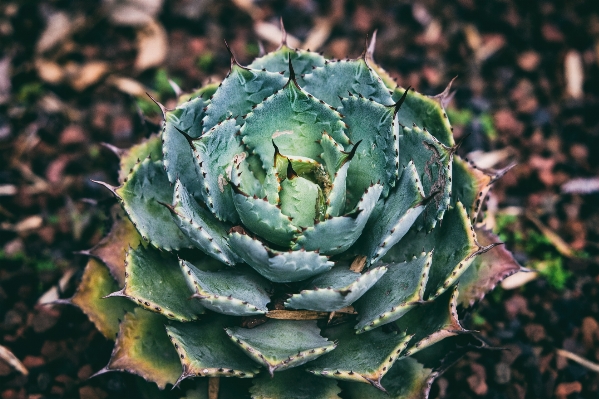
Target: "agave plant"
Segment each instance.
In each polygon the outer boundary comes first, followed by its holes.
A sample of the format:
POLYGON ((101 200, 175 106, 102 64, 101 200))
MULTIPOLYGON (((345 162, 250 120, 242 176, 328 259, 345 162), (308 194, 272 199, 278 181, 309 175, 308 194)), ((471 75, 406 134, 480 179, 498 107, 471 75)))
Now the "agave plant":
POLYGON ((216 397, 220 380, 220 397, 287 398, 399 398, 426 397, 431 383, 466 332, 459 322, 456 308, 473 304, 504 277, 520 268, 490 232, 474 226, 488 188, 500 174, 479 170, 460 159, 444 107, 450 88, 432 98, 398 86, 373 59, 376 36, 358 59, 330 60, 315 52, 292 49, 285 44, 243 67, 232 57, 230 73, 220 82, 180 97, 179 105, 171 110, 164 109, 162 132, 127 150, 114 149, 121 161, 118 188, 102 182, 118 199, 126 215, 118 217, 110 233, 93 249, 80 286, 71 301, 82 309, 106 337, 117 340, 110 361, 101 372, 119 370, 137 374, 161 387, 195 377, 199 387, 192 395, 216 397))

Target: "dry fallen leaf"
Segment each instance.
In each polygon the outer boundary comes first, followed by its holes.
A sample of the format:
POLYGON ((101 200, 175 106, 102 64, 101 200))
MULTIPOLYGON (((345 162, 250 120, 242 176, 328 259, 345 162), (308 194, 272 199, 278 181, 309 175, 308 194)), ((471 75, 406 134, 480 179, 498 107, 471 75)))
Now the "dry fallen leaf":
POLYGON ((66 12, 57 12, 48 17, 46 26, 36 45, 36 52, 39 54, 43 53, 51 49, 69 37, 73 30, 73 20, 66 12))
POLYGON ((64 77, 65 73, 63 68, 58 64, 52 61, 47 60, 42 58, 40 58, 35 61, 35 65, 39 76, 43 80, 51 84, 57 84, 61 82, 64 77))
POLYGON ((151 21, 149 24, 137 30, 137 43, 138 53, 135 62, 135 70, 142 71, 149 68, 161 65, 167 54, 168 41, 167 34, 163 26, 155 21, 151 21))
POLYGON ((138 26, 144 26, 152 23, 162 8, 163 0, 104 0, 103 4, 112 23, 117 25, 138 26))
POLYGON ((26 376, 30 373, 28 371, 25 367, 21 362, 9 349, 5 347, 0 345, 0 358, 17 371, 26 376))
POLYGON ((129 94, 133 96, 146 96, 146 92, 152 94, 152 92, 139 82, 131 78, 112 75, 107 79, 107 83, 114 86, 121 91, 125 93, 129 94))
POLYGON ((80 66, 76 74, 70 78, 70 82, 71 86, 77 91, 81 91, 90 86, 96 83, 107 73, 109 68, 107 62, 97 61, 91 61, 80 66))
POLYGON ((564 71, 566 83, 566 95, 574 99, 580 99, 584 96, 583 90, 584 76, 583 63, 582 58, 579 52, 571 49, 565 56, 564 65, 564 71))

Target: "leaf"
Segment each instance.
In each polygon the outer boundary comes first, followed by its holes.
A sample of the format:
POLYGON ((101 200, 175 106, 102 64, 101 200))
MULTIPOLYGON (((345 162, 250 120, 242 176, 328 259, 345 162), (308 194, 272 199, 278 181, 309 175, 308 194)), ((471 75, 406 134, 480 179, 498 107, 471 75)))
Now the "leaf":
POLYGON ((246 351, 253 360, 267 367, 271 376, 275 372, 299 366, 335 349, 336 345, 320 335, 320 330, 317 326, 316 321, 300 320, 269 320, 268 322, 252 329, 237 327, 226 328, 226 332, 234 343, 246 351))
POLYGON ((482 248, 477 244, 474 231, 463 205, 458 202, 455 206, 447 211, 442 223, 428 233, 423 230, 419 231, 414 226, 396 246, 392 247, 382 259, 385 262, 399 262, 410 258, 423 250, 427 252, 434 250, 433 258, 425 293, 425 299, 430 300, 438 296, 451 286, 468 267, 478 253, 484 252, 486 248, 482 248))
POLYGON ((116 189, 115 193, 121 200, 123 206, 129 217, 143 238, 155 246, 167 250, 173 250, 190 247, 193 245, 171 218, 170 212, 159 202, 168 203, 172 200, 173 190, 167 178, 162 162, 156 162, 146 159, 134 167, 132 172, 122 186, 116 189))
POLYGON ((161 390, 168 384, 175 384, 181 371, 181 366, 176 352, 173 348, 164 329, 165 318, 155 313, 149 312, 137 307, 134 312, 126 314, 120 326, 115 346, 108 364, 104 369, 100 370, 96 375, 110 371, 127 371, 138 375, 149 381, 155 382, 161 390))
POLYGON ((369 68, 364 59, 360 58, 353 60, 327 61, 324 65, 313 70, 311 74, 305 76, 303 88, 309 93, 321 100, 334 107, 338 107, 342 105, 339 96, 343 97, 347 95, 349 90, 352 94, 362 96, 383 105, 393 105, 394 102, 389 91, 377 75, 369 68))
POLYGON ((351 252, 364 255, 370 261, 374 262, 381 258, 406 234, 417 218, 428 204, 425 198, 423 191, 414 163, 410 162, 403 170, 401 177, 395 187, 390 191, 389 195, 384 201, 384 205, 378 204, 364 229, 361 239, 357 241, 351 252))
POLYGON ((347 399, 424 399, 428 398, 428 393, 433 379, 438 375, 431 369, 425 367, 416 360, 410 357, 404 357, 396 362, 391 369, 383 378, 381 382, 386 391, 385 392, 368 385, 353 383, 342 383, 343 392, 348 394, 347 399))
MULTIPOLYGON (((503 246, 498 246, 477 256, 470 267, 466 270, 459 280, 459 299, 461 304, 465 307, 472 306, 475 302, 479 301, 500 282, 507 277, 521 270, 521 267, 510 252, 503 246)), ((486 246, 499 242, 499 237, 495 236, 491 231, 484 228, 475 229, 479 245, 486 246)))
POLYGON ((237 346, 227 339, 224 328, 231 320, 228 318, 216 317, 209 321, 200 323, 176 323, 166 326, 167 333, 179 356, 183 371, 177 382, 181 381, 187 378, 197 376, 251 378, 260 371, 254 362, 246 356, 237 346))
POLYGON ((124 285, 125 279, 125 263, 126 253, 129 248, 136 248, 141 244, 142 239, 129 219, 125 216, 122 216, 115 220, 108 235, 104 237, 101 241, 88 251, 90 255, 100 259, 108 268, 112 276, 117 282, 120 288, 124 285))
POLYGON ((243 121, 242 117, 249 113, 255 105, 260 103, 275 92, 283 87, 287 80, 282 74, 255 69, 245 68, 234 62, 232 62, 231 70, 227 76, 220 85, 206 109, 206 115, 203 121, 205 130, 210 129, 226 119, 231 118, 235 119, 241 124, 243 121))
POLYGON ((293 248, 296 249, 302 248, 308 251, 315 251, 327 255, 333 255, 344 252, 354 244, 360 237, 370 216, 374 209, 383 189, 382 185, 376 184, 367 189, 353 211, 343 216, 335 217, 331 217, 310 227, 303 229, 302 233, 299 235, 293 248), (341 230, 344 234, 338 234, 341 230))
POLYGON ((162 159, 161 142, 160 136, 156 135, 151 135, 150 137, 124 151, 110 146, 108 147, 120 154, 119 182, 121 183, 132 173, 133 169, 140 161, 149 157, 154 161, 158 161, 162 159))
POLYGON ((315 288, 301 291, 299 294, 295 294, 285 302, 285 307, 296 309, 305 309, 317 311, 333 312, 342 308, 349 306, 365 294, 387 271, 387 267, 383 266, 371 269, 363 274, 353 272, 342 266, 334 268, 328 272, 323 273, 309 282, 306 286, 315 288))
POLYGON ((270 248, 260 241, 247 235, 235 232, 230 233, 230 244, 233 250, 247 263, 262 275, 271 281, 279 283, 284 282, 292 282, 304 280, 329 270, 333 267, 334 263, 328 260, 328 257, 320 255, 318 252, 310 251, 306 251, 302 249, 288 252, 277 251, 270 248))
POLYGON ((380 383, 382 378, 389 370, 408 344, 411 337, 404 334, 393 333, 386 333, 379 329, 362 334, 355 334, 354 330, 346 324, 325 330, 324 335, 328 338, 335 339, 338 343, 338 347, 333 351, 321 357, 309 365, 308 372, 329 378, 367 383, 381 389, 380 383))
POLYGON ((241 193, 235 193, 233 196, 235 206, 243 224, 247 229, 268 241, 284 247, 289 247, 299 231, 298 227, 293 224, 290 217, 283 214, 281 210, 276 206, 270 203, 265 199, 250 197, 241 193))
POLYGON ((191 147, 187 139, 181 132, 182 131, 192 138, 197 138, 201 136, 202 132, 202 119, 205 114, 204 108, 208 102, 201 95, 180 105, 174 110, 166 112, 165 123, 162 135, 162 150, 164 158, 164 165, 167 172, 169 182, 175 183, 177 179, 181 180, 186 187, 196 199, 203 199, 201 192, 202 187, 200 178, 195 166, 191 147))
MULTIPOLYGON (((410 91, 398 112, 398 118, 400 123, 405 126, 412 126, 414 124, 430 132, 433 136, 447 147, 451 147, 455 145, 451 126, 443 107, 438 99, 432 98, 410 89, 410 91)), ((403 96, 405 89, 398 86, 393 92, 393 101, 397 101, 403 96)))
POLYGON ((431 302, 427 302, 415 307, 395 322, 396 327, 401 331, 407 331, 405 333, 413 336, 410 346, 404 354, 406 356, 410 356, 421 350, 430 346, 448 337, 466 332, 461 325, 457 317, 457 305, 458 291, 456 286, 454 288, 445 292, 440 296, 431 302))
POLYGON ((74 296, 71 298, 71 303, 79 307, 89 318, 100 332, 108 339, 115 339, 119 330, 119 323, 126 313, 134 310, 135 306, 131 302, 123 298, 103 298, 118 289, 117 283, 110 274, 109 269, 100 262, 94 259, 90 259, 87 264, 81 281, 74 296))
POLYGON ((249 151, 254 153, 260 158, 264 171, 268 172, 274 168, 275 150, 273 143, 277 146, 281 154, 306 157, 320 162, 322 148, 319 142, 324 130, 336 141, 343 145, 348 145, 349 141, 343 130, 344 126, 338 113, 300 89, 294 82, 290 81, 283 89, 278 91, 256 107, 247 117, 240 131, 242 138, 242 143, 246 145, 249 151))
POLYGON ((297 368, 277 373, 274 378, 264 375, 253 380, 253 386, 249 389, 253 399, 340 399, 338 395, 341 391, 334 380, 315 377, 299 369, 297 368))
POLYGON ((296 50, 290 48, 283 44, 280 48, 261 57, 255 59, 248 67, 254 69, 265 69, 270 72, 283 72, 284 78, 289 78, 289 58, 291 60, 298 84, 303 85, 303 75, 312 72, 312 68, 323 66, 326 60, 319 54, 314 52, 296 49, 296 50))
POLYGON ((432 252, 422 254, 404 263, 394 263, 387 265, 387 272, 355 305, 358 315, 357 333, 362 333, 398 319, 423 300, 424 290, 432 260, 432 252))
POLYGON ((266 291, 269 286, 269 282, 247 269, 217 271, 217 272, 202 271, 190 263, 180 260, 180 266, 189 285, 194 287, 195 291, 194 297, 198 299, 201 304, 208 309, 223 314, 238 316, 245 316, 267 313, 266 304, 270 302, 270 298, 266 291))
POLYGON ((453 150, 440 142, 426 130, 420 128, 415 125, 411 128, 404 127, 399 136, 399 146, 402 150, 399 154, 400 165, 406 165, 410 162, 414 163, 426 196, 433 196, 433 206, 429 206, 422 216, 416 222, 419 229, 423 228, 429 231, 441 220, 450 203, 452 187, 452 166, 453 150))
POLYGON ((383 187, 383 198, 387 197, 390 188, 394 186, 398 172, 398 155, 396 151, 396 141, 398 137, 394 136, 393 120, 394 116, 394 108, 382 105, 362 97, 351 96, 342 100, 339 111, 343 116, 343 121, 349 126, 347 134, 353 143, 360 143, 350 163, 347 181, 349 207, 354 207, 364 191, 372 184, 380 183, 383 187))
POLYGON ((203 314, 203 308, 195 302, 187 301, 192 294, 180 269, 175 256, 171 254, 162 253, 155 249, 139 247, 128 252, 126 260, 126 275, 125 287, 120 291, 115 292, 110 296, 125 296, 150 311, 159 313, 171 319, 181 321, 189 321, 196 320, 199 314, 203 314))
POLYGON ((174 205, 168 208, 172 214, 175 222, 190 240, 199 248, 212 257, 230 266, 242 261, 230 248, 227 237, 227 229, 231 227, 216 219, 215 216, 200 206, 188 192, 181 182, 177 180, 175 185, 174 200, 174 205))
POLYGON ((484 200, 489 190, 493 180, 493 176, 469 164, 458 156, 454 156, 452 171, 452 200, 455 202, 461 202, 466 208, 471 220, 474 222, 482 206, 484 200))

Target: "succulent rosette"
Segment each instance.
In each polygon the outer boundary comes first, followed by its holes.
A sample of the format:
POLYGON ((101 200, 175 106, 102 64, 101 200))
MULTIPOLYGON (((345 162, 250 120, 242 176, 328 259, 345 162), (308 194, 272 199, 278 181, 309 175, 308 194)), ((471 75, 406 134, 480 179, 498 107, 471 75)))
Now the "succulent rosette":
POLYGON ((231 70, 223 81, 182 96, 176 109, 164 110, 163 130, 130 150, 115 150, 121 158, 120 187, 104 184, 118 198, 126 215, 117 219, 110 234, 93 249, 82 282, 72 302, 81 307, 106 337, 117 339, 112 358, 102 371, 123 370, 138 374, 162 388, 196 376, 200 392, 208 377, 230 377, 220 382, 220 397, 305 398, 410 398, 425 394, 464 330, 457 317, 457 304, 471 305, 508 274, 520 269, 505 249, 496 247, 496 236, 474 225, 487 190, 499 175, 474 168, 456 155, 457 146, 443 105, 450 89, 434 98, 398 86, 373 59, 374 39, 361 58, 329 61, 317 53, 289 48, 285 45, 243 67, 232 57, 231 70))

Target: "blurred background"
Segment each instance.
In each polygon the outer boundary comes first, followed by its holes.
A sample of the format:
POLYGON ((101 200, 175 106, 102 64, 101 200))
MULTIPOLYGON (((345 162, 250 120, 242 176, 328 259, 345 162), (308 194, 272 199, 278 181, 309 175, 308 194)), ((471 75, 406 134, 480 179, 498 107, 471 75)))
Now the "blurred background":
MULTIPOLYGON (((241 64, 281 44, 279 17, 284 20, 290 46, 322 51, 331 58, 359 57, 367 37, 378 29, 375 58, 400 84, 430 95, 440 94, 453 77, 455 94, 446 109, 457 137, 467 137, 459 151, 482 168, 501 168, 512 163, 518 164, 494 185, 484 209, 488 224, 531 272, 514 275, 465 315, 465 327, 479 331, 482 339, 497 350, 470 353, 434 383, 431 398, 599 398, 599 176, 599 144, 599 7, 595 0, 483 0, 363 1, 353 0, 1 0, 0 9, 0 399, 83 398, 143 398, 134 376, 114 372, 89 380, 89 376, 107 363, 112 346, 75 307, 43 304, 71 295, 87 258, 78 253, 95 245, 108 230, 113 198, 90 178, 116 184, 118 160, 101 142, 125 148, 153 132, 161 121, 160 111, 145 92, 173 108, 176 96, 168 79, 187 91, 223 77, 230 67, 225 39, 241 64)), ((146 397, 181 398, 181 391, 145 393, 146 397)))

